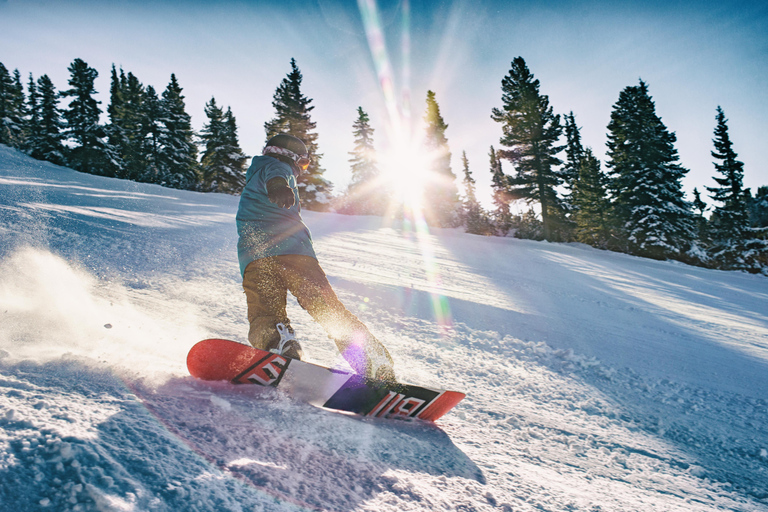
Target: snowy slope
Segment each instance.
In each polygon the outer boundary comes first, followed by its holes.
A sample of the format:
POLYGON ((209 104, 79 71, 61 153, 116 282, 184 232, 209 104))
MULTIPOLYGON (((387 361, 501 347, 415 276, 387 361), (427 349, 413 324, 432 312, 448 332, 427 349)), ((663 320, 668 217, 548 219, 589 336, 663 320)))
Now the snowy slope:
MULTIPOLYGON (((33 160, 0 145, 0 510, 201 510, 303 510, 707 511, 711 510, 768 511, 768 280, 763 277, 715 271, 597 251, 590 247, 472 236, 453 230, 427 232, 383 223, 377 218, 305 213, 322 263, 341 298, 390 347, 401 380, 466 390, 469 397, 435 425, 357 418, 290 401, 276 390, 196 381, 187 376, 183 358, 197 340, 213 336, 244 340, 247 328, 235 248, 236 197, 178 191, 87 175, 33 160)), ((290 312, 310 360, 326 365, 342 365, 329 340, 293 301, 290 312)))

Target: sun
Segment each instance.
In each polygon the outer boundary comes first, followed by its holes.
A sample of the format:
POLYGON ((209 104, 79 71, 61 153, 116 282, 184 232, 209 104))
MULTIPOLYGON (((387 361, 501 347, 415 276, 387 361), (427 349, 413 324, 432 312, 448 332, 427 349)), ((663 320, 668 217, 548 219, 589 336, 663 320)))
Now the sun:
POLYGON ((421 207, 425 190, 429 186, 430 176, 431 160, 428 154, 419 142, 405 141, 380 154, 379 166, 383 183, 392 194, 393 201, 411 208, 421 207))

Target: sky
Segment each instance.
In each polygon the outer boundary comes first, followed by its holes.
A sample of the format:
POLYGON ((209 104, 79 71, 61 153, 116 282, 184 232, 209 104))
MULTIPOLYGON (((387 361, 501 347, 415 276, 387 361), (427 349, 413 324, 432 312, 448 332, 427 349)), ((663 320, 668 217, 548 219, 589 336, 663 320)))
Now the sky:
MULTIPOLYGON (((175 72, 196 130, 205 124, 204 105, 214 96, 219 105, 230 106, 238 121, 240 145, 248 156, 259 154, 265 141, 264 123, 273 117, 272 96, 295 58, 303 75, 302 92, 311 99, 325 175, 341 193, 350 179, 349 153, 353 148, 352 127, 360 105, 370 116, 376 148, 383 156, 397 145, 398 134, 417 139, 428 89, 434 91, 446 124, 454 173, 462 180, 461 153, 466 151, 481 200, 488 205, 490 194, 489 147, 500 148, 501 126, 490 118, 491 108, 501 107, 501 83, 515 57, 522 56, 558 114, 574 113, 584 142, 604 162, 609 115, 622 89, 645 80, 664 124, 677 135, 681 164, 690 170, 683 183, 686 192, 715 185, 711 151, 717 105, 725 109, 734 148, 745 165, 745 187, 768 185, 768 167, 761 150, 766 147, 768 110, 768 3, 754 1, 688 2, 623 2, 596 0, 583 2, 425 1, 328 0, 218 1, 0 0, 0 60, 9 70, 18 69, 26 86, 29 76, 49 75, 59 91, 67 88, 68 65, 79 57, 100 73, 95 86, 104 111, 109 103, 109 75, 113 64, 162 92, 175 72)), ((511 164, 504 162, 504 171, 514 173, 511 164)))

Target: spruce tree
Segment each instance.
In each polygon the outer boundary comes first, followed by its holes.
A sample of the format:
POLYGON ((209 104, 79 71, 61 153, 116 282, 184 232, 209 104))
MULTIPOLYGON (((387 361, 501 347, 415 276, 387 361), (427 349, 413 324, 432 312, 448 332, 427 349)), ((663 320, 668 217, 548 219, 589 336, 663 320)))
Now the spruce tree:
POLYGON ((38 159, 42 159, 36 149, 36 143, 40 129, 40 97, 36 83, 31 72, 29 76, 28 87, 27 103, 26 107, 27 117, 24 123, 25 131, 23 149, 32 157, 38 159))
POLYGON ((523 199, 529 203, 539 203, 541 208, 543 237, 548 240, 560 239, 565 210, 556 190, 563 180, 556 168, 563 162, 556 156, 564 147, 557 144, 562 131, 559 115, 554 115, 547 96, 540 93, 540 83, 530 71, 522 57, 516 57, 513 62, 509 73, 502 81, 502 109, 492 109, 492 119, 502 124, 503 135, 500 140, 501 144, 512 149, 505 153, 516 168, 516 175, 510 178, 511 191, 515 199, 523 199))
POLYGON ((118 124, 123 134, 122 144, 119 149, 120 155, 125 164, 124 173, 122 177, 136 181, 140 181, 145 175, 146 165, 145 142, 147 122, 145 109, 146 93, 144 86, 136 76, 131 72, 126 75, 121 71, 119 85, 121 93, 121 102, 119 108, 118 124))
POLYGON ((460 204, 456 182, 456 176, 451 169, 451 154, 445 133, 448 126, 442 118, 434 91, 428 91, 424 119, 426 125, 425 146, 431 160, 430 176, 424 194, 425 217, 429 223, 441 227, 455 227, 459 221, 460 204))
POLYGON ((19 71, 15 70, 12 76, 4 65, 0 62, 0 144, 4 144, 16 148, 22 148, 24 144, 24 137, 25 129, 24 125, 25 107, 25 99, 19 71))
POLYGON ((467 156, 466 151, 462 151, 462 161, 464 177, 463 182, 465 194, 465 198, 463 204, 463 217, 465 228, 467 233, 484 235, 489 233, 489 223, 486 215, 476 196, 476 182, 471 173, 467 156))
MULTIPOLYGON (((711 241, 709 238, 708 227, 708 220, 704 215, 708 209, 708 205, 702 200, 701 195, 697 188, 694 188, 693 193, 694 199, 692 203, 693 211, 693 216, 697 235, 696 238, 699 245, 706 247, 710 245, 711 241)), ((703 263, 704 261, 709 259, 708 255, 706 258, 701 258, 703 263)))
POLYGON ((205 111, 208 121, 201 133, 201 139, 206 147, 201 159, 202 185, 202 190, 209 192, 220 192, 232 194, 239 194, 245 184, 245 165, 247 158, 242 152, 238 144, 236 121, 229 107, 225 113, 216 103, 214 97, 205 105, 205 111))
POLYGON ((365 215, 383 215, 388 205, 388 195, 380 180, 373 138, 374 129, 370 125, 369 115, 359 106, 357 112, 358 116, 353 125, 354 149, 350 152, 351 180, 346 194, 345 205, 344 209, 352 214, 365 215))
POLYGON ((509 191, 508 177, 503 173, 500 159, 495 149, 491 145, 489 154, 490 160, 490 169, 492 176, 492 198, 495 208, 493 215, 494 223, 497 233, 503 236, 507 236, 512 226, 512 216, 510 210, 510 205, 511 197, 509 191))
POLYGON ((768 186, 762 186, 758 188, 756 195, 752 197, 751 191, 747 188, 747 201, 750 220, 750 226, 756 228, 763 228, 768 227, 768 186))
POLYGON ((159 164, 161 149, 161 119, 163 115, 161 102, 153 86, 149 85, 145 90, 141 113, 141 122, 139 135, 141 143, 140 147, 142 168, 142 172, 139 181, 153 183, 161 183, 162 179, 160 175, 159 164))
POLYGON ((62 166, 65 162, 65 151, 62 132, 64 127, 59 106, 59 96, 53 84, 48 75, 43 75, 38 79, 36 87, 30 76, 30 94, 28 105, 30 113, 28 139, 25 147, 32 157, 62 166))
POLYGON ((121 68, 119 77, 113 63, 111 71, 110 100, 107 110, 109 122, 104 128, 106 139, 105 145, 109 148, 110 157, 105 170, 105 175, 121 178, 128 178, 128 166, 124 157, 129 144, 126 131, 123 127, 123 119, 124 103, 122 83, 126 80, 125 74, 121 68))
POLYGON ((655 112, 655 105, 648 93, 647 85, 641 80, 638 86, 629 86, 622 91, 613 109, 608 127, 608 148, 609 188, 613 200, 612 209, 618 226, 621 243, 619 248, 640 255, 659 259, 681 257, 691 247, 696 235, 689 204, 685 201, 681 181, 688 170, 679 165, 675 134, 670 133, 655 112))
POLYGON ((175 74, 172 73, 170 81, 162 95, 162 111, 161 120, 163 128, 160 132, 160 148, 158 158, 158 183, 169 187, 185 189, 194 189, 197 183, 197 148, 194 142, 195 135, 191 123, 191 117, 187 114, 183 95, 175 74))
POLYGON ((70 75, 69 84, 71 88, 61 93, 62 97, 71 98, 69 105, 63 114, 66 121, 66 129, 65 134, 75 145, 69 152, 67 157, 68 163, 72 168, 84 172, 101 174, 105 172, 107 165, 106 148, 102 139, 104 132, 99 123, 100 112, 99 103, 93 96, 96 92, 93 84, 99 73, 78 57, 68 68, 70 75))
POLYGON ((585 156, 585 150, 582 144, 581 139, 580 130, 575 121, 575 117, 572 111, 565 117, 565 131, 567 143, 565 148, 566 154, 565 164, 561 170, 561 174, 564 184, 569 190, 573 189, 574 185, 579 178, 582 160, 585 156))
POLYGON ((717 125, 714 132, 714 150, 710 153, 718 162, 713 163, 720 177, 713 177, 718 187, 707 187, 712 199, 721 204, 715 207, 710 220, 710 232, 711 240, 710 255, 720 268, 758 272, 761 268, 761 260, 768 248, 768 241, 758 238, 759 230, 750 227, 746 194, 743 188, 743 163, 738 160, 728 133, 727 119, 722 108, 717 106, 717 125))
POLYGON ((311 162, 307 170, 303 171, 297 179, 302 205, 308 209, 322 211, 328 208, 332 186, 323 176, 324 170, 321 166, 322 155, 318 151, 316 123, 311 120, 311 111, 315 108, 311 104, 312 100, 301 93, 301 85, 303 77, 293 57, 290 62, 291 70, 275 91, 272 104, 275 109, 275 118, 265 123, 266 136, 267 140, 280 133, 284 133, 297 137, 305 143, 311 157, 311 162))
POLYGON ((610 204, 606 189, 607 178, 601 169, 600 162, 593 154, 591 148, 583 149, 580 159, 578 179, 574 183, 572 196, 574 207, 574 220, 576 225, 574 233, 577 241, 601 248, 607 247, 607 243, 610 235, 610 220, 609 216, 610 204))

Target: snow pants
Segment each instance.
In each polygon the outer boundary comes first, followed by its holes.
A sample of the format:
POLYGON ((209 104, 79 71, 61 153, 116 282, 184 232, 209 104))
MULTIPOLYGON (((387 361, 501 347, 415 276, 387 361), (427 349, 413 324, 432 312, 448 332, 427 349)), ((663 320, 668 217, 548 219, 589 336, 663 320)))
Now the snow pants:
POLYGON ((376 368, 382 363, 392 366, 392 358, 384 346, 372 335, 364 324, 343 305, 337 297, 317 260, 309 256, 299 255, 280 255, 256 260, 247 265, 243 279, 243 287, 247 298, 249 329, 248 341, 256 348, 264 349, 269 343, 281 339, 275 324, 281 323, 290 328, 290 322, 287 316, 286 307, 288 290, 294 295, 300 305, 323 327, 330 338, 334 340, 339 351, 357 373, 368 375, 372 367, 376 368))

